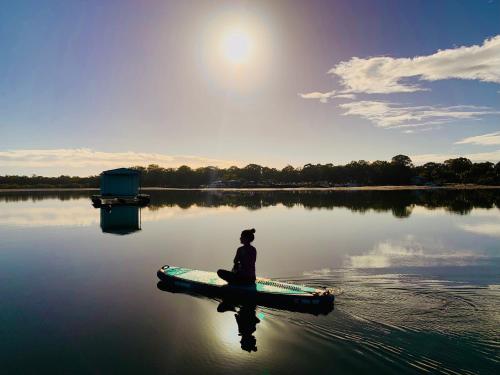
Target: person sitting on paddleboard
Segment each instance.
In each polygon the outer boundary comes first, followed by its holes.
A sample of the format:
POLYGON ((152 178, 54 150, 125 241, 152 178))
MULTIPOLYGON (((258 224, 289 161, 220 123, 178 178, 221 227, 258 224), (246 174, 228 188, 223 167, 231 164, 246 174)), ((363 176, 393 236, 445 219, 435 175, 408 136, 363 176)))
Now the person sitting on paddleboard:
POLYGON ((256 279, 255 271, 256 253, 256 249, 251 244, 254 240, 255 228, 241 231, 240 241, 243 246, 238 248, 234 260, 234 265, 232 271, 229 271, 221 269, 217 271, 218 276, 229 283, 254 283, 256 279))

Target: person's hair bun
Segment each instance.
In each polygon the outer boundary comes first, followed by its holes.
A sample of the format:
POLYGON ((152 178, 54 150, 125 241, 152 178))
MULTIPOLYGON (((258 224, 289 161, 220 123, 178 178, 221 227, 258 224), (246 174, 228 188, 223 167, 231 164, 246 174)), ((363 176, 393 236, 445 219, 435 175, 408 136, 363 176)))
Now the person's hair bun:
POLYGON ((256 231, 253 227, 250 231, 251 233, 255 233, 256 231))

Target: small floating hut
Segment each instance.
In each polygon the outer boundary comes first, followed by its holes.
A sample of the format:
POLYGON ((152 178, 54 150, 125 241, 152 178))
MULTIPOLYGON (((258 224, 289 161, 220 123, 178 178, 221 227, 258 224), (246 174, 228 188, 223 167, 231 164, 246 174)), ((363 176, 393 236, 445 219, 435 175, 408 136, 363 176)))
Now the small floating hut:
POLYGON ((150 199, 149 195, 143 194, 139 194, 140 186, 140 172, 136 170, 127 168, 117 168, 119 169, 108 170, 101 173, 100 178, 100 195, 93 195, 91 199, 94 205, 98 207, 102 206, 123 205, 146 205, 149 203, 150 199))

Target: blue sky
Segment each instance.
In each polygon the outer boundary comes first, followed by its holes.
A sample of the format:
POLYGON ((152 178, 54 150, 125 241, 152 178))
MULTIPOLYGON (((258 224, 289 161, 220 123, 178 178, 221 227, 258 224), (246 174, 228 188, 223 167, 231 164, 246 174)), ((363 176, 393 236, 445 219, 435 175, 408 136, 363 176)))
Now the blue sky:
POLYGON ((403 152, 419 163, 461 155, 476 160, 500 161, 500 36, 500 8, 499 0, 448 1, 235 1, 45 1, 43 8, 38 1, 13 1, 0 4, 0 174, 89 175, 113 166, 157 163, 164 166, 243 165, 252 162, 278 167, 318 163, 386 159, 403 152), (235 33, 248 48, 241 52, 239 47, 223 44, 235 33), (237 64, 230 58, 240 52, 237 64))

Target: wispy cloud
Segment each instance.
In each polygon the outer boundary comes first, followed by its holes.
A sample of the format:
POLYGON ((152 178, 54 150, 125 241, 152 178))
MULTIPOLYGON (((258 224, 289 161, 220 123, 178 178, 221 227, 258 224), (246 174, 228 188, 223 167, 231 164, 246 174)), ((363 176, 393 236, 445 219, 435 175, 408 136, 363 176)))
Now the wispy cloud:
POLYGON ((362 93, 382 93, 411 92, 427 90, 418 83, 409 83, 408 79, 413 78, 417 81, 432 81, 448 79, 461 79, 500 83, 500 34, 490 39, 486 39, 481 45, 465 46, 438 51, 434 54, 409 58, 378 57, 362 58, 354 57, 347 61, 340 62, 328 72, 339 77, 341 83, 348 91, 362 93))
POLYGON ((328 103, 329 99, 333 98, 346 99, 355 99, 356 95, 349 93, 343 93, 335 94, 335 90, 332 91, 323 93, 319 92, 301 93, 297 94, 302 98, 307 99, 317 99, 322 103, 328 103))
POLYGON ((302 93, 298 93, 300 97, 306 99, 317 99, 322 103, 327 103, 330 98, 335 94, 335 90, 332 91, 323 93, 319 92, 302 93))
POLYGON ((354 99, 357 97, 354 94, 344 93, 342 94, 335 95, 335 98, 348 99, 354 99))
POLYGON ((103 152, 85 148, 80 149, 27 149, 0 151, 0 167, 33 168, 74 168, 87 168, 99 170, 116 167, 141 165, 146 166, 150 164, 158 164, 164 167, 175 167, 185 164, 194 167, 212 165, 224 167, 241 164, 233 161, 206 158, 194 156, 170 155, 155 153, 121 152, 103 152))
POLYGON ((500 161, 500 149, 495 151, 478 153, 460 154, 440 154, 436 153, 420 154, 410 155, 410 157, 415 164, 419 165, 424 164, 428 162, 443 162, 448 159, 460 157, 464 157, 469 159, 474 162, 483 162, 485 161, 496 162, 500 161))
MULTIPOLYGON (((355 57, 339 63, 327 72, 339 78, 342 88, 337 95, 335 90, 326 93, 314 92, 298 95, 307 99, 316 99, 325 104, 332 98, 355 99, 354 93, 371 94, 382 94, 423 91, 428 91, 426 87, 422 86, 423 82, 450 79, 476 80, 485 82, 500 83, 500 34, 492 38, 484 40, 482 44, 452 48, 438 51, 433 54, 406 58, 397 58, 385 56, 364 58, 355 57)), ((404 133, 414 133, 418 131, 430 130, 456 120, 479 119, 486 115, 499 115, 500 111, 486 107, 472 106, 415 106, 381 101, 363 100, 358 102, 342 103, 338 106, 346 110, 345 115, 356 115, 369 120, 379 127, 390 128, 404 128, 404 133)), ((463 143, 486 142, 485 138, 461 142, 463 143)), ((493 142, 490 136, 489 142, 493 142)))
POLYGON ((344 115, 353 115, 362 117, 373 122, 376 126, 386 128, 413 128, 425 126, 431 126, 443 124, 451 121, 455 119, 477 119, 485 115, 494 114, 500 114, 500 111, 495 111, 487 107, 467 106, 453 106, 449 107, 435 106, 407 106, 399 104, 380 101, 359 101, 339 104, 340 108, 345 109, 344 115))
POLYGON ((500 130, 499 132, 495 132, 482 135, 474 136, 462 139, 462 140, 455 142, 455 144, 465 144, 488 145, 500 145, 500 130))

